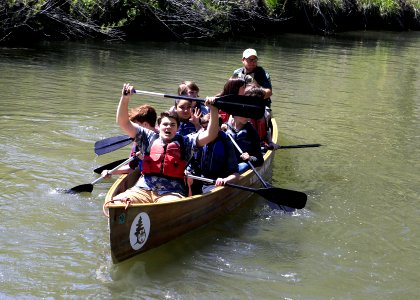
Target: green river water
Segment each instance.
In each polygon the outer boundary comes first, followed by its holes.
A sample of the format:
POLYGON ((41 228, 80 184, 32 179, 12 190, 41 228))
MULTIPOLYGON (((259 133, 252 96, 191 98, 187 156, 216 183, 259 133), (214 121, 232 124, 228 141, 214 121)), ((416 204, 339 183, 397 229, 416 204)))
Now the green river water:
MULTIPOLYGON (((330 38, 290 34, 254 40, 191 43, 159 42, 117 43, 71 42, 45 43, 30 47, 0 48, 0 212, 0 299, 418 299, 420 295, 418 261, 420 253, 420 162, 420 33, 363 32, 345 34, 330 38), (110 255, 107 218, 102 214, 102 202, 113 180, 95 185, 92 195, 71 195, 56 193, 56 188, 68 188, 93 181, 96 177, 92 170, 96 167, 128 156, 128 147, 96 158, 92 149, 96 140, 123 134, 115 123, 115 113, 123 82, 130 82, 139 90, 173 94, 182 80, 195 80, 200 88, 200 96, 214 95, 221 90, 225 81, 241 63, 242 50, 255 47, 259 54, 259 64, 269 71, 273 85, 273 112, 278 124, 281 145, 321 143, 319 148, 278 150, 274 161, 272 182, 274 186, 302 191, 308 194, 307 208, 290 215, 271 209, 263 198, 255 196, 245 206, 210 224, 159 248, 120 264, 113 266, 110 255)), ((133 95, 131 105, 151 103, 160 111, 171 107, 172 100, 133 95)))

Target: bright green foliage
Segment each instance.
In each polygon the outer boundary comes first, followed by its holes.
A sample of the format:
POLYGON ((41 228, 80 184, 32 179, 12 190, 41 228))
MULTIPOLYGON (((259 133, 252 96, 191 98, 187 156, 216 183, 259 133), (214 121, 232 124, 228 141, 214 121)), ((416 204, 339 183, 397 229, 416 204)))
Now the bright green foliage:
POLYGON ((360 10, 363 11, 367 11, 375 8, 379 10, 381 16, 390 15, 396 13, 397 13, 400 8, 400 7, 397 1, 393 0, 358 0, 357 2, 360 10))

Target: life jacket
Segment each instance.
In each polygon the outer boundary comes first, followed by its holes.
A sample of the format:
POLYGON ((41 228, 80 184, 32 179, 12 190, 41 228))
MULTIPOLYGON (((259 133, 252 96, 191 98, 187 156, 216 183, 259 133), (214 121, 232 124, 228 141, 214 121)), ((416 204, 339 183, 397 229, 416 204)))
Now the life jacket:
POLYGON ((151 139, 149 146, 145 152, 142 167, 143 174, 160 176, 172 178, 184 178, 184 171, 188 163, 184 157, 184 150, 183 137, 177 134, 174 139, 170 143, 163 145, 158 133, 151 139))
MULTIPOLYGON (((262 165, 264 161, 260 146, 258 134, 257 134, 256 130, 249 121, 243 128, 238 131, 230 125, 228 123, 228 129, 227 134, 231 135, 238 145, 242 152, 248 152, 249 155, 253 156, 258 160, 253 162, 254 166, 258 166, 262 165)), ((241 154, 237 149, 236 151, 238 162, 244 161, 240 158, 241 154)))
POLYGON ((258 119, 251 119, 251 122, 254 127, 257 131, 260 139, 260 141, 266 141, 268 131, 268 127, 267 122, 265 117, 258 119))
MULTIPOLYGON (((242 152, 248 152, 251 156, 252 154, 252 141, 250 140, 249 131, 250 130, 254 131, 254 134, 256 134, 256 130, 250 122, 248 122, 242 129, 238 131, 228 124, 228 129, 227 134, 231 135, 238 145, 242 152)), ((241 155, 237 149, 235 151, 237 155, 238 161, 239 162, 243 160, 241 159, 240 158, 240 154, 241 155)))
POLYGON ((225 177, 229 175, 229 172, 226 159, 226 155, 229 155, 227 148, 228 138, 224 132, 219 131, 218 137, 212 142, 204 146, 201 150, 201 155, 199 163, 202 174, 206 177, 214 179, 218 177, 225 177))

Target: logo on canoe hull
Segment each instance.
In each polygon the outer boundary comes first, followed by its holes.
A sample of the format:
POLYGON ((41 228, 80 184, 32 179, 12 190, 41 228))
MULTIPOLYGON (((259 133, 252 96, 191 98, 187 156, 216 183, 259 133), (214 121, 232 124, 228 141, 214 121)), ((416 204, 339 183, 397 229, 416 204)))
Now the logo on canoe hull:
POLYGON ((150 219, 147 213, 143 212, 141 212, 136 216, 131 225, 130 234, 129 239, 130 237, 130 242, 131 246, 134 250, 138 250, 142 248, 146 242, 148 238, 150 230, 150 219))

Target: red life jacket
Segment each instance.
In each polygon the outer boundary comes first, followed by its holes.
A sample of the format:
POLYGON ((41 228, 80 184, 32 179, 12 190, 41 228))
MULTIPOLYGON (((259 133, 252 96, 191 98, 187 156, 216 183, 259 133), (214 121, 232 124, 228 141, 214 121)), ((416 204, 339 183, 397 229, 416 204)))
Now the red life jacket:
POLYGON ((188 162, 183 157, 183 151, 184 153, 182 137, 177 135, 175 139, 168 144, 164 145, 162 144, 162 140, 158 138, 153 138, 150 145, 145 153, 142 165, 142 174, 163 176, 173 178, 184 178, 184 171, 188 162))
POLYGON ((263 118, 259 119, 251 119, 251 123, 252 123, 254 127, 257 131, 260 138, 260 141, 266 141, 267 134, 268 130, 267 122, 264 116, 263 118))

